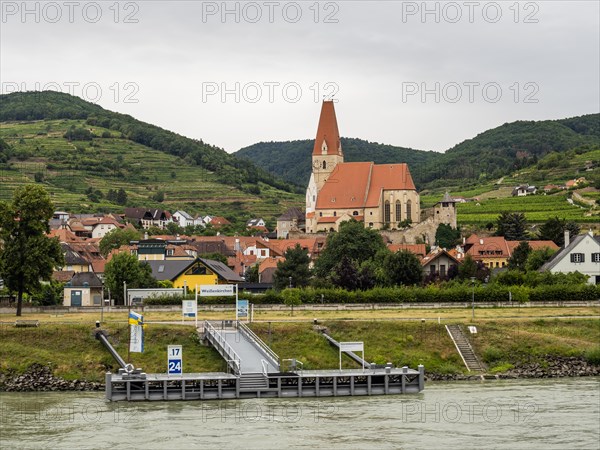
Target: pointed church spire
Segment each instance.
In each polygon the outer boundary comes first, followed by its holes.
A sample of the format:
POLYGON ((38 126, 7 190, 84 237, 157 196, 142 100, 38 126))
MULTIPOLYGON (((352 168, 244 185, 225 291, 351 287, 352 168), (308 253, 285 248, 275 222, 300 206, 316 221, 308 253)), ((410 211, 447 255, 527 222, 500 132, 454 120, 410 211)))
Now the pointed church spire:
POLYGON ((313 156, 328 155, 342 155, 341 143, 334 106, 334 102, 332 100, 323 102, 313 152, 313 156))

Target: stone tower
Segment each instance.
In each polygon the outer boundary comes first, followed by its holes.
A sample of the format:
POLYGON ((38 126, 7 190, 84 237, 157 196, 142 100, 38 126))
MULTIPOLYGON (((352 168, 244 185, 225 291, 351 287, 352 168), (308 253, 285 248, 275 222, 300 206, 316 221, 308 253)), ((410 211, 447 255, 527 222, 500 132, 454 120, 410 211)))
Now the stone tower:
POLYGON ((435 204, 434 209, 434 222, 438 225, 442 223, 446 224, 451 225, 452 228, 456 228, 457 224, 456 203, 454 199, 446 192, 441 201, 435 204))

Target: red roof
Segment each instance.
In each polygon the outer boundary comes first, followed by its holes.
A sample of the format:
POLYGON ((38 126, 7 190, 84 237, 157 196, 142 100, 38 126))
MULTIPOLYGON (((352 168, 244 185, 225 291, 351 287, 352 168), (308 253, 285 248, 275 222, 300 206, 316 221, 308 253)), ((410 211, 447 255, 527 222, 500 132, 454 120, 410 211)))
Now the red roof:
POLYGON ((323 101, 313 152, 313 156, 318 156, 322 155, 322 145, 325 140, 328 155, 342 155, 341 148, 340 136, 337 123, 333 101, 323 101))
POLYGON ((416 190, 407 164, 387 164, 377 165, 372 162, 354 162, 350 163, 341 163, 336 166, 319 193, 317 200, 317 209, 346 209, 372 207, 378 207, 382 191, 387 190, 416 190))

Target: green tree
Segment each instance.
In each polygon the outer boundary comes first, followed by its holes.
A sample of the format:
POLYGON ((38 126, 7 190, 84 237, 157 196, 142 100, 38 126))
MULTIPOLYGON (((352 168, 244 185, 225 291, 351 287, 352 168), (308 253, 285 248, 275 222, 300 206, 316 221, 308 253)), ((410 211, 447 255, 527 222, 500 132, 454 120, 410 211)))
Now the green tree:
POLYGON ((301 293, 299 289, 295 288, 289 288, 282 291, 282 295, 284 299, 284 304, 291 307, 291 314, 293 317, 294 306, 298 306, 302 303, 301 298, 301 293))
POLYGON ((536 271, 541 268, 544 263, 550 259, 555 252, 555 250, 549 248, 549 247, 545 247, 540 249, 532 250, 527 259, 525 267, 526 267, 526 271, 536 271))
POLYGON ((182 234, 183 232, 183 228, 176 223, 174 222, 168 222, 165 228, 170 235, 182 234))
POLYGON ((526 264, 529 256, 532 250, 527 241, 522 241, 518 245, 513 252, 512 256, 508 260, 508 266, 509 270, 513 270, 526 271, 526 264))
POLYGON ((504 236, 506 240, 519 241, 528 239, 527 229, 527 221, 524 213, 516 212, 512 213, 507 211, 501 213, 497 219, 497 227, 496 236, 504 236))
POLYGON ((158 286, 157 280, 153 278, 151 269, 148 264, 138 261, 137 257, 128 253, 120 253, 113 256, 111 260, 105 265, 105 286, 111 290, 111 293, 117 304, 124 304, 124 281, 128 288, 150 288, 158 286))
POLYGON ((127 203, 128 197, 126 191, 122 188, 120 188, 117 193, 116 196, 116 203, 120 205, 124 205, 127 203))
POLYGON ((421 264, 419 260, 413 253, 404 250, 386 255, 383 262, 383 271, 386 284, 391 286, 400 285, 410 285, 421 284, 423 277, 423 273, 421 264))
POLYGON ((246 269, 245 276, 245 281, 251 283, 258 283, 259 281, 259 270, 258 272, 259 267, 258 264, 256 264, 246 269))
POLYGON ((21 316, 22 310, 23 293, 39 290, 40 286, 40 280, 50 281, 54 267, 61 267, 64 263, 64 257, 58 240, 48 238, 49 227, 48 222, 53 215, 54 207, 47 192, 40 185, 26 185, 15 190, 11 203, 0 202, 0 240, 3 244, 0 250, 0 274, 9 290, 17 292, 17 316, 21 316))
POLYGON ((123 245, 129 245, 130 241, 135 241, 140 239, 140 233, 129 228, 121 229, 118 228, 111 231, 104 236, 100 242, 99 247, 101 254, 105 257, 107 257, 111 250, 120 248, 123 245))
POLYGON ((568 222, 564 219, 561 219, 556 216, 554 218, 548 219, 545 223, 541 225, 538 231, 538 238, 542 240, 551 240, 561 247, 564 245, 564 232, 569 231, 570 236, 573 237, 579 234, 581 228, 574 222, 568 222))
POLYGON ((324 278, 330 276, 332 271, 337 264, 341 261, 343 256, 346 256, 359 265, 366 261, 374 259, 376 254, 380 251, 387 249, 380 234, 375 230, 367 228, 361 223, 351 220, 340 225, 339 232, 328 234, 325 248, 315 263, 315 272, 317 276, 324 278))
POLYGON ((478 268, 477 262, 473 259, 471 255, 467 254, 462 263, 459 267, 458 271, 458 275, 459 279, 463 280, 467 280, 471 278, 476 276, 478 268))
POLYGON ((288 248, 284 254, 285 260, 277 262, 277 268, 273 275, 274 283, 274 287, 279 290, 284 289, 290 285, 290 276, 292 279, 292 286, 297 287, 304 287, 308 285, 310 280, 311 274, 309 267, 310 261, 307 250, 302 248, 298 243, 294 248, 288 248))
POLYGON ((454 247, 460 243, 461 234, 459 228, 454 229, 451 225, 447 224, 439 224, 438 228, 437 228, 435 237, 435 241, 438 246, 442 248, 450 249, 454 247))

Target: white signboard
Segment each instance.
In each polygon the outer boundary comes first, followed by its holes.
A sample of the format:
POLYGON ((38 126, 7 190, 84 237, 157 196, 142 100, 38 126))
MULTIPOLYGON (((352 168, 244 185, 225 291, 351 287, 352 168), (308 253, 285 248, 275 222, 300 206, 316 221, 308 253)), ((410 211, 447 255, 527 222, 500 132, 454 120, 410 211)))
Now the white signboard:
MULTIPOLYGON (((362 352, 362 357, 364 362, 364 342, 339 342, 339 370, 342 371, 342 352, 362 352)), ((363 365, 363 372, 364 370, 364 363, 363 365)))
POLYGON ((364 343, 362 342, 341 342, 339 343, 340 347, 340 351, 345 352, 354 352, 358 351, 360 352, 364 352, 364 343))
POLYGON ((235 289, 236 285, 200 285, 199 294, 201 296, 223 296, 234 295, 236 294, 235 289))
POLYGON ((186 317, 196 317, 197 315, 197 304, 196 300, 183 300, 182 305, 183 316, 186 317))
POLYGON ((168 345, 168 375, 182 375, 182 345, 168 345))

